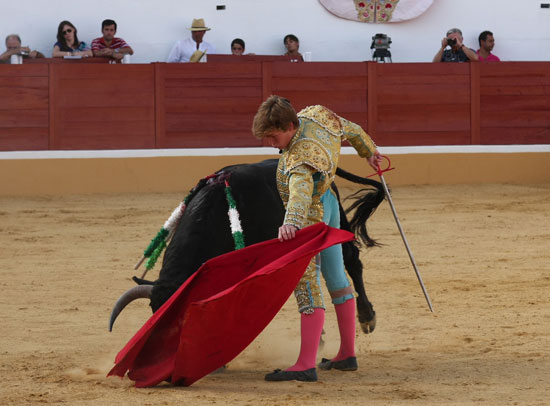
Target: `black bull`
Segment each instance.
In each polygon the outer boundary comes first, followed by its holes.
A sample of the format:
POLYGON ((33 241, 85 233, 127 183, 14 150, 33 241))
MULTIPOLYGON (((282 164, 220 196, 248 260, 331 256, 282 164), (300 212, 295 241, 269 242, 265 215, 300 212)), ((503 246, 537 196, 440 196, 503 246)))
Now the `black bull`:
MULTIPOLYGON (((277 159, 272 159, 253 164, 242 164, 226 167, 217 172, 215 177, 200 182, 195 188, 173 236, 166 250, 158 279, 152 282, 134 277, 138 285, 121 296, 115 305, 111 314, 110 329, 118 315, 127 304, 138 297, 149 297, 153 313, 207 260, 235 249, 228 216, 228 205, 224 191, 226 179, 230 186, 240 217, 246 246, 277 237, 278 229, 283 221, 285 211, 276 186, 276 175, 277 159)), ((355 233, 365 246, 372 246, 377 244, 367 233, 366 224, 367 219, 384 198, 384 192, 381 184, 376 181, 359 177, 338 168, 337 175, 354 182, 370 186, 362 191, 348 210, 356 209, 352 218, 349 222, 340 202, 341 228, 355 233)), ((344 264, 358 295, 357 300, 358 319, 364 332, 368 333, 374 330, 376 323, 375 311, 366 294, 363 281, 363 266, 359 258, 359 245, 356 241, 343 244, 344 264)), ((336 186, 332 184, 333 189, 340 200, 336 186)))

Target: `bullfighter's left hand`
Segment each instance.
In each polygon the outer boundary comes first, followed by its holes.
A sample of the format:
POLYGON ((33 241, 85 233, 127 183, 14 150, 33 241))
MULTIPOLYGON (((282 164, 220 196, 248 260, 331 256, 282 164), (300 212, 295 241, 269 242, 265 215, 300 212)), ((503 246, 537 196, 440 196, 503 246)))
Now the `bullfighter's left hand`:
POLYGON ((290 225, 281 225, 283 226, 279 227, 278 238, 281 242, 284 241, 290 240, 294 238, 295 238, 296 232, 298 230, 297 227, 290 225))

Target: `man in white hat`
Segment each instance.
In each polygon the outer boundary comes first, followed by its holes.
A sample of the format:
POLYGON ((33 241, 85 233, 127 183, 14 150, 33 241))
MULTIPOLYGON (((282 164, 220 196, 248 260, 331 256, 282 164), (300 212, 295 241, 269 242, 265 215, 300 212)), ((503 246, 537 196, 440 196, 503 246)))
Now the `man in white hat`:
POLYGON ((196 62, 203 57, 204 53, 214 53, 215 49, 213 45, 203 40, 205 34, 210 28, 206 27, 205 24, 204 19, 200 18, 201 19, 194 19, 192 25, 189 29, 191 32, 191 37, 184 40, 178 40, 173 47, 168 57, 167 62, 196 62))

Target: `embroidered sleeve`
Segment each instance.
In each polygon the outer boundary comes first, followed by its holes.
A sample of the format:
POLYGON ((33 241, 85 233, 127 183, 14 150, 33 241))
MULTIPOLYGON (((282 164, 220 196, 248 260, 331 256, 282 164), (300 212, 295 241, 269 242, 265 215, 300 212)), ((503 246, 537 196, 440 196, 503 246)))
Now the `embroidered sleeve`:
POLYGON ((321 143, 313 139, 304 139, 296 142, 291 148, 287 163, 287 171, 291 172, 296 167, 303 165, 307 165, 313 168, 317 171, 326 174, 331 174, 333 164, 329 153, 321 143))
POLYGON ((350 143, 358 153, 362 157, 368 157, 372 156, 374 152, 377 148, 374 142, 364 130, 358 125, 343 118, 340 118, 343 128, 343 135, 350 143))
POLYGON ((300 229, 303 227, 307 220, 309 209, 311 205, 314 186, 313 174, 316 172, 315 169, 307 165, 301 165, 292 169, 289 181, 289 198, 286 209, 286 212, 283 225, 292 225, 300 229))

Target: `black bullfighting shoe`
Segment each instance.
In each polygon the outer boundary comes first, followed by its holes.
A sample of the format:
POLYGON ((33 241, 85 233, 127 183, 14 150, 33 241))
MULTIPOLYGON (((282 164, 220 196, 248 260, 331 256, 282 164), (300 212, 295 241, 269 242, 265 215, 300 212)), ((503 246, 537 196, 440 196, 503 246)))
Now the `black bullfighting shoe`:
POLYGON ((265 381, 290 381, 292 380, 308 382, 316 382, 318 379, 316 371, 316 367, 302 371, 284 371, 280 369, 277 369, 273 372, 265 375, 265 381))
POLYGON ((335 369, 343 371, 354 371, 358 369, 357 359, 353 356, 354 357, 349 357, 343 360, 337 361, 332 361, 323 357, 322 361, 318 365, 320 369, 325 370, 335 369))

